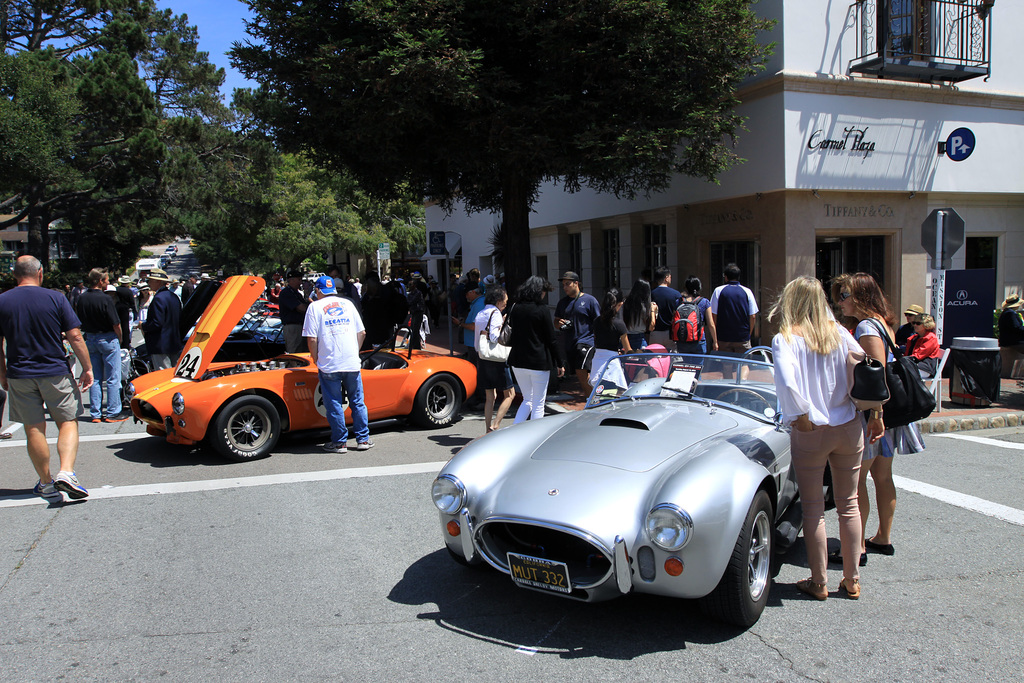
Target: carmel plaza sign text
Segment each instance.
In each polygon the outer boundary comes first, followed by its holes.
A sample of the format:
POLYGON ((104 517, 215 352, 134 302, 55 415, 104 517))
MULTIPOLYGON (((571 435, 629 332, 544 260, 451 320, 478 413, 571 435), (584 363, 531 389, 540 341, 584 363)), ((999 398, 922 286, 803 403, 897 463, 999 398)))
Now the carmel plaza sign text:
POLYGON ((866 126, 862 128, 850 127, 844 128, 843 136, 839 139, 825 138, 823 129, 816 130, 808 137, 807 148, 812 151, 816 150, 823 153, 847 151, 860 154, 865 158, 875 150, 875 142, 866 142, 865 137, 869 127, 866 126))

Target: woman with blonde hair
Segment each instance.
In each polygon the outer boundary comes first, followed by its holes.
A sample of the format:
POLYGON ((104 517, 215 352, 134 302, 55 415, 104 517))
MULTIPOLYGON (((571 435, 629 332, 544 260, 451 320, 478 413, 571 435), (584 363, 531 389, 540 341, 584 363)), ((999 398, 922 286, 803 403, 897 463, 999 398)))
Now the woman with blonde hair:
MULTIPOLYGON (((867 563, 867 549, 887 555, 895 554, 890 538, 896 503, 896 491, 892 473, 894 453, 916 453, 925 449, 917 424, 912 424, 887 430, 883 439, 867 444, 864 451, 864 460, 860 473, 859 502, 864 534, 860 557, 861 566, 867 563), (866 537, 866 526, 871 507, 866 484, 869 471, 874 482, 877 513, 879 518, 877 530, 873 538, 866 537)), ((893 360, 883 333, 890 341, 894 339, 893 327, 895 320, 893 309, 875 279, 868 273, 841 274, 832 283, 833 301, 838 301, 843 315, 858 319, 853 335, 868 355, 884 364, 893 360)), ((844 559, 835 555, 829 560, 846 564, 844 559)), ((865 429, 871 428, 866 422, 865 429)))
MULTIPOLYGON (((791 455, 803 509, 803 531, 811 577, 797 583, 797 588, 819 600, 827 599, 827 540, 824 518, 823 476, 826 463, 831 467, 835 500, 840 523, 840 539, 845 559, 840 587, 852 599, 859 598, 860 588, 857 552, 860 548, 862 528, 857 496, 859 474, 864 446, 864 433, 856 407, 849 395, 847 359, 850 354, 863 358, 863 351, 849 333, 831 315, 822 285, 813 277, 801 276, 788 283, 769 314, 768 320, 779 318, 780 330, 772 342, 776 386, 783 422, 791 426, 791 455)), ((880 436, 881 420, 873 421, 873 438, 880 436)))

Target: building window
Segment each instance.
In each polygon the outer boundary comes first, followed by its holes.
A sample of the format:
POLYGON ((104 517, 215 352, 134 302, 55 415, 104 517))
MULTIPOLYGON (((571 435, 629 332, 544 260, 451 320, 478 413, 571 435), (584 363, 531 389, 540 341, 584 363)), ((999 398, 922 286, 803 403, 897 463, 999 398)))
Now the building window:
POLYGON ((536 256, 535 263, 536 261, 536 268, 535 273, 539 276, 546 279, 549 279, 548 266, 548 258, 546 254, 536 256))
MULTIPOLYGON (((922 56, 931 54, 930 40, 929 13, 924 3, 919 0, 891 0, 889 4, 889 32, 891 51, 894 56, 922 56)), ((880 12, 884 12, 885 3, 879 3, 880 12)))
POLYGON ((568 234, 569 241, 568 254, 568 269, 582 276, 582 235, 579 233, 568 234))
POLYGON ((665 224, 646 224, 643 226, 644 234, 644 254, 645 256, 644 267, 652 272, 659 267, 667 265, 667 230, 665 224))
POLYGON ((965 269, 996 269, 996 263, 998 238, 994 236, 988 237, 966 237, 965 251, 966 255, 965 269))
POLYGON ((816 277, 826 286, 826 291, 830 291, 832 279, 841 274, 863 272, 872 275, 882 289, 886 291, 885 236, 863 236, 846 238, 826 238, 818 239, 816 245, 816 277))
POLYGON ((612 287, 619 287, 621 279, 620 249, 619 246, 619 229, 603 230, 604 266, 604 285, 606 290, 612 287))

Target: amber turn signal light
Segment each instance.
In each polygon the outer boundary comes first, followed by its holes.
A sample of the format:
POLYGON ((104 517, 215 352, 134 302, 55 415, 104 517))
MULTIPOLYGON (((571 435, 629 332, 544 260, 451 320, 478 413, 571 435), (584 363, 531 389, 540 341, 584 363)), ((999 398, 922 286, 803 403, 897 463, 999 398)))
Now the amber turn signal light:
POLYGON ((450 536, 455 537, 460 535, 461 531, 459 523, 455 520, 451 520, 446 524, 446 528, 450 536))
POLYGON ((682 574, 684 566, 682 561, 677 557, 670 557, 665 561, 664 566, 665 572, 669 575, 674 577, 682 574))

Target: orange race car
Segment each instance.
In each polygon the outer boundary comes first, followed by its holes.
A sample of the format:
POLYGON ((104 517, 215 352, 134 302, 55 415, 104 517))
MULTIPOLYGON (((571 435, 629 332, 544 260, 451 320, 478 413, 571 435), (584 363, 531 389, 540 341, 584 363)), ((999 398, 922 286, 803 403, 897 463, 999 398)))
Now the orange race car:
MULTIPOLYGON (((214 358, 230 332, 266 288, 264 279, 251 276, 234 276, 225 281, 205 309, 175 368, 152 372, 136 378, 127 389, 134 416, 146 424, 148 434, 164 437, 171 443, 190 445, 205 441, 224 457, 237 462, 269 456, 282 432, 328 428, 317 372, 308 354, 287 354, 256 362, 214 362, 214 358)), ((421 351, 397 353, 379 350, 363 352, 362 376, 365 400, 370 421, 406 415, 416 425, 429 428, 445 427, 454 420, 465 397, 476 389, 476 368, 464 359, 421 351)), ((350 411, 346 411, 346 420, 351 424, 350 411)))

